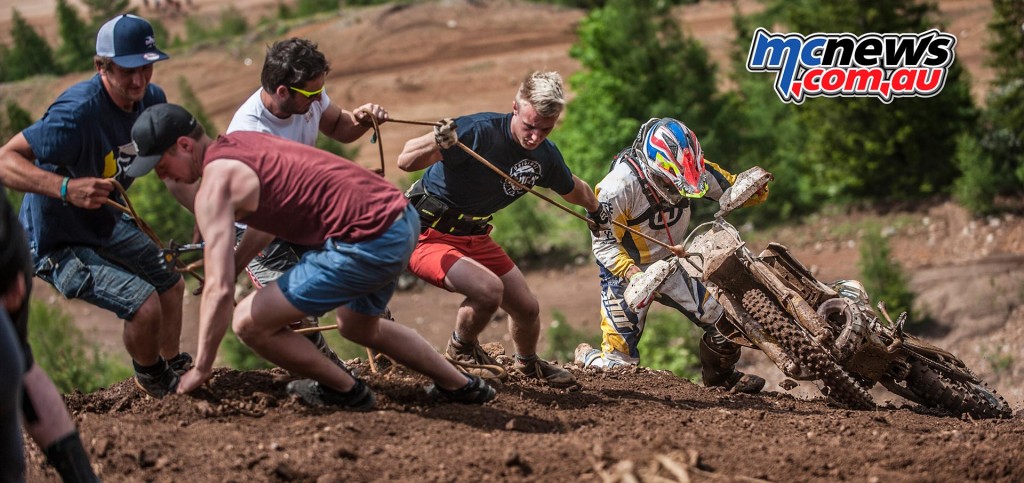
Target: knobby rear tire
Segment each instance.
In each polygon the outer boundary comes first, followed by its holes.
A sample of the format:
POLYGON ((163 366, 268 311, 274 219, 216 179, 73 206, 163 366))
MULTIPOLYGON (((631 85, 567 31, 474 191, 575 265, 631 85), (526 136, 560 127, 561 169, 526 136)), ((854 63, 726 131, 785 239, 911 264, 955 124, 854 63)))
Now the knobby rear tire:
POLYGON ((1013 415, 1012 410, 1003 398, 989 388, 982 382, 957 381, 944 376, 922 361, 913 360, 905 382, 908 389, 919 398, 921 404, 931 407, 943 408, 957 415, 967 414, 976 419, 995 418, 1009 418, 1013 415))

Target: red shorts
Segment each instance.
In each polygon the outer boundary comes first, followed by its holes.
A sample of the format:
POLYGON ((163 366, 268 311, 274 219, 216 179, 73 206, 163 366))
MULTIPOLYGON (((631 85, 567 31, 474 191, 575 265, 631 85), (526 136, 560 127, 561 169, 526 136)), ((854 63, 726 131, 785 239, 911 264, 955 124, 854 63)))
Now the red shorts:
POLYGON ((455 262, 464 257, 468 257, 481 264, 500 277, 512 270, 515 264, 498 244, 487 234, 467 236, 448 235, 429 228, 419 236, 418 243, 410 258, 409 270, 425 281, 444 289, 444 278, 455 262))

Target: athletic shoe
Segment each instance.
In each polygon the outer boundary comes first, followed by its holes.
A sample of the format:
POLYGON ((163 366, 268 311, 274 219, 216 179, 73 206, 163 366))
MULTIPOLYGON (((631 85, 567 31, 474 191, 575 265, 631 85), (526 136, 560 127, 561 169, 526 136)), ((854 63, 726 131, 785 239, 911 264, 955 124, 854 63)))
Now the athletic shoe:
POLYGON ((186 352, 181 352, 167 361, 167 363, 176 374, 181 375, 183 374, 193 367, 193 358, 186 352))
POLYGON ((427 388, 427 393, 433 397, 440 397, 452 402, 468 404, 482 404, 494 399, 496 396, 496 390, 485 382, 481 377, 471 374, 467 374, 469 381, 466 386, 452 391, 446 390, 434 384, 427 388))
POLYGON ((310 379, 302 379, 289 382, 286 393, 298 396, 308 406, 336 406, 355 411, 371 411, 375 406, 376 399, 371 389, 362 381, 357 379, 354 387, 346 392, 337 391, 322 385, 318 382, 310 379))
POLYGON ((514 367, 517 371, 530 378, 536 379, 553 387, 567 387, 576 384, 574 376, 568 371, 536 356, 525 358, 516 355, 514 367))
POLYGON ((174 393, 179 382, 179 375, 168 365, 159 373, 154 375, 136 372, 135 377, 135 383, 138 388, 148 395, 158 399, 170 394, 174 393))

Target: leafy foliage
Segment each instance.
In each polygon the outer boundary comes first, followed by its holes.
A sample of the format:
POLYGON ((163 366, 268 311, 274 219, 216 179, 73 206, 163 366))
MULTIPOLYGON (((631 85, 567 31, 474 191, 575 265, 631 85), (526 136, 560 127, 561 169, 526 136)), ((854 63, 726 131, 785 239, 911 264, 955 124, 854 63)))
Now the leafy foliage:
POLYGON ((61 70, 54 58, 54 53, 43 37, 29 24, 17 9, 13 9, 11 33, 12 44, 0 57, 2 61, 2 68, 0 68, 0 81, 9 81, 23 79, 34 75, 45 74, 60 74, 61 70))
POLYGON ((359 147, 347 145, 336 140, 319 133, 315 145, 319 149, 324 150, 336 155, 353 161, 359 154, 359 147))
MULTIPOLYGON (((797 149, 788 149, 766 140, 764 127, 754 132, 755 139, 775 147, 768 150, 772 165, 767 168, 797 178, 786 181, 794 188, 785 193, 796 195, 792 208, 811 207, 825 200, 881 200, 919 198, 947 192, 958 174, 954 161, 957 135, 974 122, 977 115, 970 97, 964 71, 955 62, 949 70, 944 89, 935 97, 896 99, 889 105, 872 98, 810 98, 800 106, 772 107, 767 99, 755 99, 744 104, 748 126, 755 125, 757 117, 773 119, 783 115, 784 140, 792 143, 797 149), (798 139, 801 131, 807 140, 798 139), (779 157, 780 149, 788 153, 779 157)), ((761 15, 752 19, 759 25, 783 24, 786 30, 798 32, 850 32, 858 35, 867 32, 921 32, 934 25, 934 6, 916 4, 912 1, 867 0, 855 3, 845 2, 828 3, 772 0, 761 15)), ((749 44, 749 26, 738 41, 749 44)), ((772 96, 770 89, 752 91, 759 96, 772 96)), ((740 144, 747 146, 753 144, 745 139, 740 144)))
POLYGON ((229 327, 222 340, 218 353, 220 358, 225 364, 234 369, 242 371, 249 370, 268 369, 276 366, 258 355, 240 341, 231 328, 229 327))
POLYGON ((957 154, 957 164, 963 175, 956 183, 955 194, 964 205, 976 213, 987 213, 996 210, 995 201, 997 196, 1024 193, 1024 29, 1024 3, 1008 0, 993 0, 994 14, 989 26, 993 39, 988 46, 990 54, 989 63, 997 73, 987 102, 987 110, 983 113, 977 130, 961 137, 962 144, 957 154))
POLYGON ((908 325, 926 322, 923 318, 916 318, 912 310, 914 296, 908 287, 906 277, 897 263, 892 260, 890 248, 887 241, 878 228, 868 229, 862 237, 858 265, 861 275, 861 281, 874 303, 884 302, 888 313, 895 319, 901 312, 908 312, 908 325))
POLYGON ((338 10, 340 8, 341 4, 340 0, 297 0, 295 15, 298 17, 303 17, 313 15, 318 13, 338 10))
POLYGON ((204 108, 187 79, 183 76, 179 76, 178 81, 181 99, 180 104, 190 112, 203 127, 207 134, 212 138, 216 138, 219 132, 215 125, 209 117, 204 108))
POLYGON ((249 25, 244 15, 235 6, 229 6, 222 9, 217 18, 208 18, 196 16, 188 16, 185 21, 186 36, 189 43, 193 43, 235 37, 249 32, 249 25))
MULTIPOLYGON (((5 105, 4 115, 0 117, 0 140, 6 141, 33 123, 33 120, 29 112, 22 108, 14 100, 8 100, 5 105)), ((13 190, 7 190, 7 197, 12 209, 16 212, 19 210, 24 194, 13 190)))
POLYGON ((33 302, 29 317, 29 340, 36 363, 43 369, 62 393, 69 393, 77 390, 88 393, 132 376, 132 369, 109 356, 103 355, 98 345, 87 340, 81 330, 71 323, 70 317, 56 306, 33 302))
POLYGON ((557 310, 552 310, 552 320, 546 331, 546 339, 547 345, 542 357, 548 360, 556 360, 563 364, 572 362, 574 358, 574 350, 580 342, 587 342, 596 347, 600 345, 600 334, 596 332, 590 332, 572 327, 567 321, 563 313, 557 310))
MULTIPOLYGON (((583 222, 565 213, 531 194, 527 194, 496 214, 492 223, 494 227, 491 234, 495 241, 504 248, 507 253, 522 266, 530 261, 559 259, 568 260, 575 256, 589 252, 589 232, 583 222)), ((546 196, 564 205, 565 202, 549 191, 546 196)))
POLYGON ((68 3, 68 0, 57 0, 56 14, 61 42, 56 54, 57 61, 64 71, 71 72, 89 70, 93 65, 92 61, 95 50, 95 31, 89 28, 85 21, 79 17, 77 9, 68 3))
POLYGON ((132 13, 135 11, 129 8, 130 4, 130 0, 80 0, 86 6, 91 16, 91 21, 96 27, 94 31, 98 31, 100 26, 120 14, 125 13, 132 13))
POLYGON ((143 220, 148 223, 165 244, 173 240, 179 243, 185 243, 191 241, 193 234, 194 218, 192 214, 175 200, 163 183, 155 174, 148 175, 135 179, 130 188, 129 193, 133 206, 143 220))
POLYGON ((570 55, 580 61, 583 68, 568 80, 578 94, 568 105, 563 126, 553 133, 574 173, 594 185, 606 174, 612 157, 623 148, 631 144, 640 125, 652 117, 674 117, 684 122, 698 135, 709 159, 732 159, 736 153, 729 140, 726 101, 716 93, 715 72, 704 48, 695 40, 683 34, 666 4, 657 2, 630 2, 626 0, 610 0, 601 8, 589 12, 578 28, 579 40, 570 50, 570 55))
POLYGON ((641 356, 641 364, 654 369, 667 370, 680 377, 695 380, 700 375, 699 346, 701 331, 692 322, 675 310, 665 308, 656 304, 648 315, 642 339, 638 346, 641 356))

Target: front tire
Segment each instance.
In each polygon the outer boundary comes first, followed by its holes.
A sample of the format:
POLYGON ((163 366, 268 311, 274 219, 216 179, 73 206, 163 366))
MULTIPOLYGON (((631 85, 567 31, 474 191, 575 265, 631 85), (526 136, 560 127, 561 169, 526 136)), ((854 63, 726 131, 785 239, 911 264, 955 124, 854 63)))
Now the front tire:
POLYGON ((832 399, 846 406, 856 409, 873 409, 875 405, 869 393, 862 387, 840 366, 833 360, 825 349, 795 325, 795 321, 785 315, 771 299, 760 289, 752 289, 744 294, 742 304, 745 310, 761 323, 770 336, 774 337, 790 358, 802 367, 808 368, 825 386, 823 393, 832 399))

